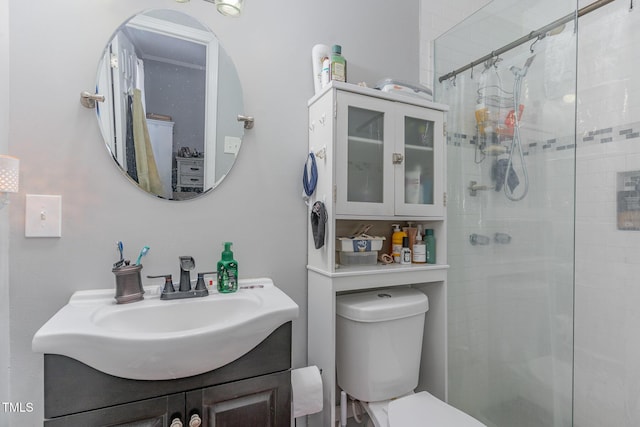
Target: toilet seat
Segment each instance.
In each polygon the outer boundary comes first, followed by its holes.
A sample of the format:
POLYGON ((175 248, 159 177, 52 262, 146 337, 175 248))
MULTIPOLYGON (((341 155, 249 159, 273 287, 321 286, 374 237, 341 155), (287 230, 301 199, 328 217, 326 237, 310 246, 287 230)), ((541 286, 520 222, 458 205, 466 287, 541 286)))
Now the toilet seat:
POLYGON ((415 394, 412 393, 391 401, 371 402, 364 404, 367 411, 376 427, 487 427, 472 417, 440 400, 427 392, 423 391, 415 394))
POLYGON ((438 399, 426 391, 423 391, 418 393, 406 396, 390 402, 388 409, 388 427, 395 427, 399 426, 404 427, 487 427, 469 415, 438 399))

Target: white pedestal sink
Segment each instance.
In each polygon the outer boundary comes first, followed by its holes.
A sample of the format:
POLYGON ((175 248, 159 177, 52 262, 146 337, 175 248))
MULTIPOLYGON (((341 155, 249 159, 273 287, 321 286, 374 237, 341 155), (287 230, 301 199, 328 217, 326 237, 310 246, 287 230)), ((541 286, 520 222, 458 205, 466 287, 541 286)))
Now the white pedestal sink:
POLYGON ((32 348, 35 352, 64 355, 80 361, 100 371, 119 377, 142 380, 161 380, 181 378, 200 374, 224 366, 247 353, 271 334, 276 328, 298 317, 298 306, 268 278, 239 280, 239 292, 228 294, 211 293, 206 297, 168 301, 160 300, 156 289, 147 288, 144 300, 128 304, 115 304, 113 289, 74 292, 67 304, 42 326, 33 338, 32 348))

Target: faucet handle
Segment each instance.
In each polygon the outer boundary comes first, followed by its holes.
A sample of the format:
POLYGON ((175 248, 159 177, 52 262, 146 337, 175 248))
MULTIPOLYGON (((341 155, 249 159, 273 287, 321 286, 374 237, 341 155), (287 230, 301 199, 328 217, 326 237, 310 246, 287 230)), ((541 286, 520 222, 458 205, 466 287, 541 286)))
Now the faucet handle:
POLYGON ((162 292, 165 293, 175 292, 175 291, 172 280, 172 276, 173 275, 170 274, 166 275, 148 275, 147 278, 165 278, 165 282, 164 287, 162 292))
POLYGON ((195 290, 202 290, 206 289, 206 285, 204 279, 204 275, 210 275, 217 274, 217 272, 213 271, 215 272, 201 272, 197 273, 197 280, 195 288, 195 290))

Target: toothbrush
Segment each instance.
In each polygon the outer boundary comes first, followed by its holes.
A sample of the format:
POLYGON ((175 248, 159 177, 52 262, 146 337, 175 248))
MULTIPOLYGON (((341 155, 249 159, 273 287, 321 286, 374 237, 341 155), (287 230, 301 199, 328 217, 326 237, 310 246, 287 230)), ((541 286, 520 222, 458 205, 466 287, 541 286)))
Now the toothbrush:
POLYGON ((150 249, 149 246, 144 246, 140 252, 135 265, 140 265, 140 264, 142 257, 146 255, 150 249))
POLYGON ((118 241, 116 244, 120 255, 120 260, 118 261, 122 262, 124 261, 123 254, 123 245, 122 241, 118 241))
POLYGON ((125 262, 124 258, 123 257, 123 244, 121 241, 117 241, 116 244, 118 250, 120 255, 120 260, 113 264, 114 269, 115 268, 120 268, 125 262))

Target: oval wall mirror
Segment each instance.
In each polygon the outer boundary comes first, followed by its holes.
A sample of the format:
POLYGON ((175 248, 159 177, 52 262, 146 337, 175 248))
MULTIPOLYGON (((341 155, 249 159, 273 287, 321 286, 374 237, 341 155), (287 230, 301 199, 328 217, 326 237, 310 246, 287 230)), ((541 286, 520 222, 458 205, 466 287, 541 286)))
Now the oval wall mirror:
POLYGON ((106 146, 117 165, 134 184, 150 194, 169 200, 186 200, 195 198, 215 188, 226 176, 235 162, 244 132, 243 124, 237 120, 237 116, 244 113, 242 89, 235 67, 211 30, 187 14, 171 10, 150 10, 133 16, 118 28, 105 48, 97 73, 96 93, 105 97, 104 102, 96 103, 97 118, 106 146))

